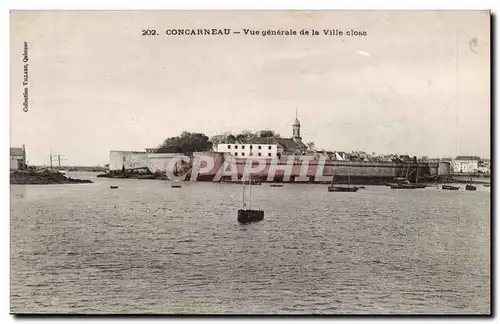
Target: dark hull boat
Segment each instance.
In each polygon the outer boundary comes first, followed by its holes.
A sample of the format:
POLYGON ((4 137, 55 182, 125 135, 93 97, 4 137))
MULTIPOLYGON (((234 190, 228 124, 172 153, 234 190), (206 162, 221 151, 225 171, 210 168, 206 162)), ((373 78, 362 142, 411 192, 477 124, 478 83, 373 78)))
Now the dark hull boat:
POLYGON ((490 187, 490 184, 485 184, 482 186, 486 187, 490 187))
POLYGON ((334 178, 333 176, 332 181, 328 188, 328 192, 356 192, 361 188, 353 186, 352 188, 350 185, 350 176, 348 176, 348 185, 347 187, 343 186, 334 186, 334 178))
POLYGON ((476 186, 467 184, 465 187, 466 190, 471 191, 476 191, 477 189, 477 187, 476 186))
POLYGON ((260 221, 264 219, 264 212, 265 211, 261 210, 243 209, 239 209, 241 210, 238 210, 238 222, 243 224, 253 222, 260 221))
MULTIPOLYGON (((242 180, 238 181, 225 180, 221 180, 220 183, 227 184, 241 184, 243 182, 242 180)), ((260 185, 263 183, 260 181, 252 180, 250 181, 245 181, 245 184, 248 185, 260 185)))
POLYGON ((116 189, 119 187, 117 186, 110 186, 110 189, 116 189))
POLYGON ((401 184, 390 185, 391 189, 419 189, 427 187, 425 186, 427 185, 419 184, 407 184, 399 183, 401 184))
POLYGON ((170 187, 175 188, 180 188, 183 186, 179 185, 173 185, 170 187))
POLYGON ((345 187, 335 186, 332 186, 328 187, 328 192, 356 192, 360 189, 357 187, 345 187))
POLYGON ((442 185, 442 189, 445 190, 459 190, 460 188, 461 187, 449 185, 442 185))
POLYGON ((242 185, 243 193, 242 197, 243 203, 243 209, 238 210, 238 215, 237 219, 239 223, 243 224, 260 221, 264 220, 264 211, 259 209, 260 210, 251 209, 251 194, 252 184, 252 180, 250 178, 246 181, 242 181, 242 185), (248 210, 247 207, 247 203, 245 200, 245 185, 248 183, 249 187, 248 210))
POLYGON ((270 187, 283 187, 283 185, 281 184, 271 184, 270 187))

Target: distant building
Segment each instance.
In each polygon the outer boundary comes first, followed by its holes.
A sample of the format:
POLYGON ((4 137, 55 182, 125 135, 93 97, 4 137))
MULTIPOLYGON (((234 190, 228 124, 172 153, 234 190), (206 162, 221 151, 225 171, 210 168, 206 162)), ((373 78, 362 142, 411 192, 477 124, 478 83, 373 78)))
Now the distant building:
POLYGON ((22 170, 27 169, 26 157, 25 144, 24 146, 23 144, 21 148, 10 148, 10 170, 22 170))
POLYGON ((452 162, 452 172, 457 172, 466 173, 473 172, 478 169, 479 163, 481 160, 481 158, 476 156, 459 156, 457 157, 452 162))
POLYGON ((225 153, 229 153, 236 157, 255 158, 263 157, 272 158, 280 158, 284 155, 303 155, 308 151, 308 147, 302 142, 302 138, 300 134, 300 123, 297 117, 296 118, 293 126, 293 136, 289 138, 260 137, 251 139, 248 143, 231 143, 217 144, 215 148, 217 152, 225 153))

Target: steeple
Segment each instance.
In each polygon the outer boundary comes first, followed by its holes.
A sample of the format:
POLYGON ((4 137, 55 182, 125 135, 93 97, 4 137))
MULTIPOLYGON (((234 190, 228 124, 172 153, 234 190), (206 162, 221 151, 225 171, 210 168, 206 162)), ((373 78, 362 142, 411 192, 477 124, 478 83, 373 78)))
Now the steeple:
POLYGON ((299 126, 300 128, 300 123, 298 119, 298 113, 296 108, 296 117, 295 121, 293 125, 295 126, 299 126))
POLYGON ((302 139, 300 135, 300 123, 298 119, 298 115, 297 110, 296 108, 296 117, 295 121, 293 125, 293 134, 292 139, 295 141, 301 141, 302 139))

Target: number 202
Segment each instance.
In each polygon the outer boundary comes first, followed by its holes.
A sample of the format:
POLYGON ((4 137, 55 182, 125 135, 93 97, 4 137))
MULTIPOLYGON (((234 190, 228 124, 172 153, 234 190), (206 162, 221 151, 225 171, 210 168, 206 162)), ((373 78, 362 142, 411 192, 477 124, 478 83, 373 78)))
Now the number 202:
POLYGON ((157 35, 157 34, 156 30, 142 30, 142 35, 157 35))

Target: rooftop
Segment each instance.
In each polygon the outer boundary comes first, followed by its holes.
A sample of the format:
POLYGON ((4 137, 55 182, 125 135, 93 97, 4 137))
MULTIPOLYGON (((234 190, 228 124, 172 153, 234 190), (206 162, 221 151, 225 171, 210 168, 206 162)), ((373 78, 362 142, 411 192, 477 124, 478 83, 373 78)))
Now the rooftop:
POLYGON ((476 156, 457 156, 455 160, 472 161, 480 161, 481 159, 480 157, 476 156))
POLYGON ((11 147, 10 150, 10 156, 23 156, 24 154, 24 152, 22 148, 15 148, 11 147))

